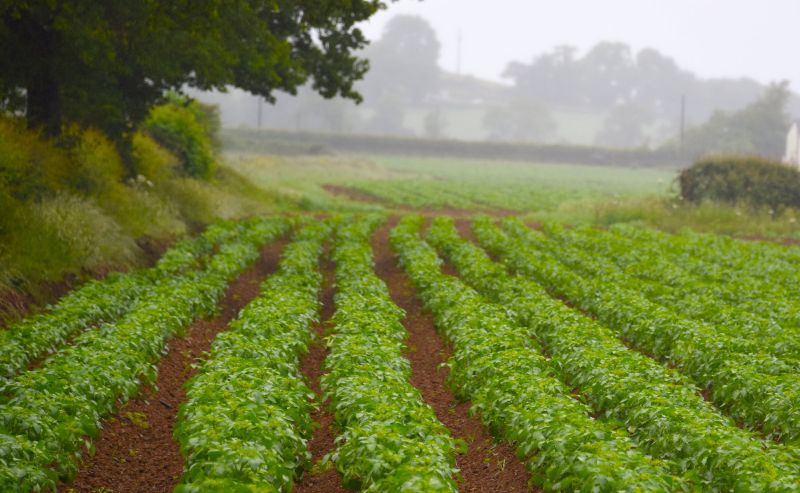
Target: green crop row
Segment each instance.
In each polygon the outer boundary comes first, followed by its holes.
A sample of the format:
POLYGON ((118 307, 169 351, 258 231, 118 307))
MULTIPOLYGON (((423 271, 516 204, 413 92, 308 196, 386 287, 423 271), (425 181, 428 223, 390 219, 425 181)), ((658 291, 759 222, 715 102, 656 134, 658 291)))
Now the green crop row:
POLYGON ((787 295, 780 297, 773 295, 757 299, 761 309, 754 310, 745 303, 725 303, 720 292, 727 289, 740 292, 753 300, 753 293, 748 291, 753 279, 731 279, 724 284, 710 284, 692 277, 681 267, 667 260, 663 251, 650 245, 617 237, 606 232, 584 229, 573 231, 550 227, 546 230, 556 241, 546 240, 543 235, 537 245, 583 275, 598 276, 639 291, 650 299, 687 317, 712 323, 718 331, 731 337, 754 341, 761 349, 792 366, 785 371, 800 370, 800 333, 796 328, 771 319, 771 307, 780 302, 793 305, 792 310, 797 313, 796 303, 787 295), (591 262, 584 261, 590 255, 591 262))
POLYGON ((567 383, 578 388, 594 409, 606 418, 622 420, 633 439, 650 454, 667 460, 678 468, 674 473, 688 476, 705 491, 795 491, 800 479, 797 474, 796 457, 777 445, 761 442, 754 434, 738 428, 732 420, 718 413, 685 378, 648 357, 629 349, 607 328, 550 297, 541 286, 529 280, 510 275, 503 266, 492 261, 483 250, 460 238, 450 218, 435 218, 428 234, 429 240, 452 261, 461 276, 480 292, 501 305, 546 348, 567 383))
POLYGON ((503 223, 517 235, 506 235, 486 217, 475 222, 475 233, 482 246, 501 258, 511 269, 533 278, 549 290, 566 299, 577 307, 593 315, 614 331, 616 335, 642 351, 676 366, 682 372, 692 378, 699 387, 710 390, 711 400, 747 426, 760 429, 768 436, 791 442, 800 439, 800 377, 791 373, 781 373, 786 364, 759 350, 756 343, 722 335, 710 325, 688 320, 666 308, 651 301, 638 292, 598 277, 586 278, 579 276, 546 252, 532 247, 526 240, 527 228, 516 220, 503 223))
POLYGON ((255 220, 235 239, 223 244, 202 270, 164 282, 141 298, 127 314, 114 323, 80 334, 72 345, 47 360, 42 367, 24 373, 6 387, 0 406, 0 490, 9 492, 53 489, 59 477, 68 477, 75 473, 81 457, 81 445, 91 446, 91 439, 99 431, 103 417, 113 412, 118 401, 125 401, 139 389, 142 381, 151 382, 155 380, 155 363, 164 352, 167 340, 199 317, 211 315, 230 281, 259 256, 259 246, 284 234, 287 222, 282 219, 255 220))
MULTIPOLYGON (((793 275, 799 264, 794 249, 766 243, 735 240, 721 235, 699 234, 687 230, 675 236, 653 230, 625 225, 614 225, 608 230, 616 236, 654 244, 665 248, 668 258, 686 260, 685 266, 692 273, 710 281, 725 282, 731 275, 748 277, 760 285, 767 286, 773 283, 785 281, 793 275)), ((800 287, 792 285, 784 287, 800 295, 800 287)))
POLYGON ((310 414, 314 397, 298 368, 300 355, 305 353, 314 336, 313 325, 318 319, 319 309, 318 293, 323 280, 317 268, 323 242, 331 230, 326 223, 314 222, 303 226, 283 252, 278 271, 263 283, 260 295, 246 306, 229 328, 215 339, 208 358, 201 366, 197 375, 187 383, 187 400, 180 410, 174 434, 187 461, 179 492, 231 492, 244 491, 289 492, 297 475, 308 463, 310 456, 306 446, 313 424, 310 414))
POLYGON ((337 439, 337 448, 331 457, 344 480, 344 484, 368 492, 457 492, 454 480, 456 445, 448 430, 437 418, 432 408, 424 402, 420 393, 409 381, 411 370, 409 361, 403 355, 407 333, 402 323, 405 313, 392 300, 386 285, 375 273, 373 255, 369 240, 372 232, 382 220, 373 218, 346 220, 338 227, 332 256, 336 264, 336 311, 333 317, 334 327, 327 341, 330 352, 325 362, 326 373, 322 379, 322 386, 334 412, 336 425, 342 430, 337 439))
POLYGON ((557 377, 559 371, 543 354, 526 329, 513 322, 504 308, 487 302, 473 290, 454 277, 443 274, 440 267, 441 261, 434 250, 417 236, 422 218, 408 216, 392 231, 391 241, 420 296, 434 315, 437 326, 453 344, 453 354, 448 364, 451 370, 450 379, 460 396, 472 401, 473 409, 489 427, 517 446, 519 455, 527 459, 534 481, 547 490, 570 491, 679 491, 691 489, 685 480, 670 473, 671 466, 640 451, 627 435, 606 420, 593 418, 589 407, 570 394, 572 390, 557 377))
POLYGON ((88 328, 113 321, 126 314, 140 297, 150 290, 154 289, 156 284, 195 267, 202 258, 211 253, 213 247, 237 233, 243 227, 236 223, 221 222, 211 226, 199 238, 181 241, 168 251, 153 268, 126 274, 114 273, 103 280, 91 281, 67 295, 56 305, 42 313, 21 321, 0 334, 0 379, 7 380, 26 368, 34 360, 59 349, 72 337, 88 328))
MULTIPOLYGON (((796 262, 787 262, 782 255, 773 255, 775 248, 783 248, 780 252, 792 250, 772 245, 748 243, 729 239, 724 240, 708 235, 699 235, 689 232, 679 235, 668 235, 654 231, 626 226, 615 226, 610 229, 610 239, 638 244, 640 248, 684 269, 687 275, 705 284, 707 292, 721 301, 770 319, 787 328, 800 328, 800 307, 795 301, 800 294, 800 288, 796 281, 800 267, 796 262)), ((679 289, 684 285, 683 277, 663 281, 679 289)), ((647 274, 646 265, 635 272, 647 274)))

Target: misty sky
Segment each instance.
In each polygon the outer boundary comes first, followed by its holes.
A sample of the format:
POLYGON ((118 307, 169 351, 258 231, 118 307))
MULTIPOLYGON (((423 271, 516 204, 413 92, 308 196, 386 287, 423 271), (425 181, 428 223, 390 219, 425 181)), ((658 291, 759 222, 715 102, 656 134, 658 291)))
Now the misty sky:
POLYGON ((679 65, 705 77, 752 77, 762 82, 789 79, 795 92, 800 89, 800 0, 471 0, 399 0, 362 27, 371 40, 379 38, 384 25, 393 16, 400 13, 420 15, 429 20, 436 29, 443 47, 440 65, 447 70, 455 70, 458 33, 460 28, 463 38, 462 72, 497 80, 509 61, 530 61, 534 55, 547 51, 557 44, 570 44, 578 47, 582 53, 600 40, 623 41, 637 50, 650 46, 676 59, 679 65))

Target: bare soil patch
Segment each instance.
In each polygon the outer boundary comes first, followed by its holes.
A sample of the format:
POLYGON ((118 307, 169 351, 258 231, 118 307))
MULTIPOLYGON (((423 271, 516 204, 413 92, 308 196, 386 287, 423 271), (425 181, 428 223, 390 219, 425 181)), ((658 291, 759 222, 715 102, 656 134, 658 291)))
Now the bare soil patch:
POLYGON ((145 388, 141 396, 134 398, 119 408, 118 413, 104 422, 102 432, 94 441, 97 453, 86 461, 73 481, 60 487, 58 491, 132 493, 171 492, 178 483, 183 470, 184 460, 172 435, 179 406, 187 398, 182 385, 197 372, 192 365, 202 360, 217 334, 226 329, 242 308, 259 294, 261 281, 277 269, 280 253, 287 242, 277 240, 264 248, 258 261, 230 284, 222 301, 220 314, 213 319, 196 321, 188 328, 186 336, 173 338, 168 344, 168 351, 158 364, 157 388, 145 388))

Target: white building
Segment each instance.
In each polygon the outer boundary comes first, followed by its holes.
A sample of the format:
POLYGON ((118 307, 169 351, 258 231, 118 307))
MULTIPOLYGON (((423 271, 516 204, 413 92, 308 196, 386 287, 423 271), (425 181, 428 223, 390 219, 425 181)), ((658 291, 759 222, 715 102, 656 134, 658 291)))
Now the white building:
POLYGON ((793 122, 787 134, 786 141, 786 149, 783 162, 794 166, 800 168, 800 124, 797 122, 793 122))

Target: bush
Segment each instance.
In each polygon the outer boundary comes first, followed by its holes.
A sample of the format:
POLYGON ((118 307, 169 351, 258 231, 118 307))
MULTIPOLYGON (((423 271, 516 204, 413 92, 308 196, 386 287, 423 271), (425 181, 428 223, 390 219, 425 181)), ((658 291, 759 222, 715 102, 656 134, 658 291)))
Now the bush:
POLYGON ((101 132, 95 129, 81 129, 75 125, 66 129, 60 138, 61 144, 67 151, 70 161, 70 171, 67 177, 68 189, 88 195, 96 195, 121 184, 125 174, 125 170, 119 153, 114 143, 101 132))
POLYGON ((778 162, 758 157, 736 156, 712 156, 701 160, 681 172, 678 178, 681 196, 685 200, 696 204, 707 200, 729 203, 745 203, 757 207, 767 206, 776 211, 788 207, 800 207, 800 171, 778 162))
POLYGON ((151 137, 142 131, 137 131, 132 138, 132 155, 135 173, 144 177, 153 182, 161 182, 171 177, 174 171, 179 165, 179 161, 177 157, 169 151, 160 145, 151 137))
POLYGON ((64 187, 72 167, 65 153, 51 142, 42 138, 39 134, 26 129, 22 121, 0 116, 0 190, 18 200, 24 201, 37 199, 49 193, 53 193, 64 187))
POLYGON ((158 142, 176 155, 180 160, 185 172, 192 177, 207 179, 213 175, 215 158, 213 133, 218 120, 198 103, 189 99, 171 96, 165 104, 153 108, 143 125, 144 130, 158 142))

